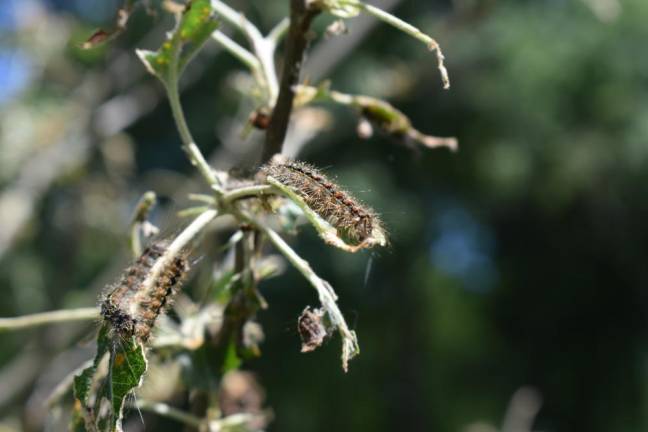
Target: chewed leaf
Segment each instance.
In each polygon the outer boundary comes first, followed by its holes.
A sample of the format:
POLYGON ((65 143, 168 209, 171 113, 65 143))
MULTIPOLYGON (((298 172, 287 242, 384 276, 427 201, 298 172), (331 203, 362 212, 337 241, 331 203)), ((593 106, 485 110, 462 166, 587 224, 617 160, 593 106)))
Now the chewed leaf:
POLYGON ((97 351, 93 363, 74 378, 73 385, 73 392, 76 399, 71 428, 74 430, 82 430, 86 429, 86 425, 90 425, 94 424, 94 417, 91 396, 91 390, 95 375, 101 361, 110 349, 109 327, 105 324, 99 331, 97 339, 97 351))
POLYGON ((367 139, 373 135, 374 127, 405 143, 415 142, 429 148, 445 147, 455 152, 458 147, 458 140, 453 137, 438 137, 424 134, 413 127, 411 120, 402 112, 386 101, 369 96, 348 94, 330 89, 330 82, 325 82, 317 87, 305 85, 296 86, 295 106, 301 106, 320 101, 331 101, 342 105, 354 107, 358 110, 361 116, 361 121, 358 131, 361 138, 367 139))
POLYGON ((353 96, 353 104, 357 106, 365 117, 381 129, 390 134, 406 134, 408 130, 412 128, 411 122, 407 116, 387 102, 368 96, 353 96))
POLYGON ((123 415, 123 409, 126 396, 133 390, 137 388, 141 385, 143 375, 147 367, 147 363, 145 358, 142 344, 132 341, 128 343, 119 344, 120 349, 114 350, 110 363, 109 384, 104 388, 113 390, 110 392, 107 391, 105 395, 111 403, 112 411, 110 430, 121 430, 121 419, 123 415))
POLYGON ((413 140, 428 148, 443 147, 447 147, 452 151, 456 151, 458 147, 457 139, 453 137, 436 137, 424 134, 413 127, 409 118, 399 110, 387 102, 374 98, 366 96, 352 96, 352 104, 358 107, 364 117, 379 128, 391 135, 397 138, 413 140))
POLYGON ((186 65, 218 26, 218 21, 216 21, 210 0, 195 0, 188 2, 179 18, 175 29, 167 35, 167 39, 157 51, 137 50, 137 54, 150 72, 164 82, 167 82, 171 73, 179 75, 186 65))
POLYGON ((108 324, 104 324, 100 330, 97 340, 97 353, 91 366, 85 369, 74 378, 73 389, 76 400, 72 420, 71 429, 76 431, 89 430, 112 431, 121 430, 121 422, 125 398, 134 389, 140 386, 147 365, 142 345, 134 341, 113 340, 108 324), (108 373, 99 373, 99 367, 106 354, 110 354, 108 373), (100 409, 103 402, 107 402, 109 406, 108 410, 100 409))

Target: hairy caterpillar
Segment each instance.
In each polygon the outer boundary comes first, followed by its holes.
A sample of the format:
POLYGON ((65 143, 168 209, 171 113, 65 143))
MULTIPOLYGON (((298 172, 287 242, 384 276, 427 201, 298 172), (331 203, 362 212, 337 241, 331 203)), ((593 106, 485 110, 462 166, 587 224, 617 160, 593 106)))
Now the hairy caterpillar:
POLYGON ((375 244, 384 245, 384 230, 376 213, 370 208, 360 203, 347 192, 342 189, 311 165, 297 161, 279 161, 275 160, 263 166, 261 172, 291 189, 305 202, 307 206, 337 230, 339 236, 351 244, 360 247, 366 247, 375 244))
POLYGON ((149 338, 156 319, 169 303, 178 286, 189 269, 189 265, 185 256, 174 257, 166 262, 157 274, 152 274, 152 270, 157 263, 164 259, 167 243, 161 240, 149 246, 135 262, 126 269, 119 282, 104 296, 101 306, 101 314, 116 334, 124 338, 135 337, 141 342, 146 342, 149 338))

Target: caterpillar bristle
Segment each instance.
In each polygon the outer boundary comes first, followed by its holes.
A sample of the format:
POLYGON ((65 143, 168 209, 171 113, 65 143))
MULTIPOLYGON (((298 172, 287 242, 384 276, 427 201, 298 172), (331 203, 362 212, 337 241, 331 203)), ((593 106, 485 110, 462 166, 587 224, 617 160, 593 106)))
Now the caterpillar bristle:
POLYGON ((163 258, 167 248, 167 242, 161 241, 150 245, 135 262, 126 269, 118 284, 112 287, 102 300, 101 311, 104 320, 108 322, 113 332, 123 338, 136 337, 142 344, 148 340, 157 318, 171 303, 173 297, 189 269, 189 264, 185 255, 172 258, 156 275, 152 274, 152 269, 163 258))
POLYGON ((302 162, 290 160, 274 160, 260 168, 261 172, 289 188, 304 200, 307 206, 337 230, 339 236, 351 244, 358 246, 376 244, 369 241, 377 232, 384 239, 384 229, 378 215, 369 207, 363 204, 328 178, 312 165, 302 162))

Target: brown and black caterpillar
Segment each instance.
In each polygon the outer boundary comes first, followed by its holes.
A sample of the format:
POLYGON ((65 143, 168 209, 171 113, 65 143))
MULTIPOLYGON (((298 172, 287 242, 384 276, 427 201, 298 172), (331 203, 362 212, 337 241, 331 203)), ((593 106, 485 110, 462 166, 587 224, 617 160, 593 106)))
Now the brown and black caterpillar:
POLYGON ((159 314, 168 306, 179 285, 189 269, 189 265, 186 257, 182 255, 168 259, 164 257, 167 247, 167 242, 161 241, 150 245, 135 262, 126 269, 119 282, 110 289, 104 297, 101 304, 101 314, 115 334, 123 338, 135 337, 139 341, 144 343, 149 339, 151 331, 159 314), (155 265, 162 266, 153 272, 155 265))
POLYGON ((313 166, 299 161, 282 161, 274 160, 261 168, 262 173, 287 187, 302 199, 308 207, 337 230, 338 236, 352 246, 352 250, 372 246, 376 244, 382 245, 386 244, 384 228, 378 216, 372 209, 362 204, 348 193, 342 189, 313 166))

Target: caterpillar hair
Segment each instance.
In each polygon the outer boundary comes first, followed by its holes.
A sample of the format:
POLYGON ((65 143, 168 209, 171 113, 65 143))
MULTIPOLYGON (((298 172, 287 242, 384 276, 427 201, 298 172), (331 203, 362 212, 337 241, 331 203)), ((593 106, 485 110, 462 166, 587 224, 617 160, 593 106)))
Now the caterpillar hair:
POLYGON ((104 297, 101 303, 101 313, 104 320, 108 322, 113 332, 123 338, 136 337, 138 341, 145 343, 149 338, 157 317, 169 304, 189 269, 189 263, 185 255, 169 258, 164 256, 167 248, 167 242, 159 241, 146 248, 138 259, 128 267, 117 284, 111 287, 104 297), (160 260, 165 260, 163 267, 153 274, 153 269, 160 260))
POLYGON ((358 246, 370 246, 379 242, 369 241, 377 237, 384 238, 384 230, 378 215, 370 208, 362 204, 356 199, 329 179, 313 166, 303 162, 289 160, 285 161, 274 160, 260 168, 261 172, 291 189, 305 202, 307 206, 337 230, 339 236, 351 244, 358 246))

